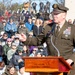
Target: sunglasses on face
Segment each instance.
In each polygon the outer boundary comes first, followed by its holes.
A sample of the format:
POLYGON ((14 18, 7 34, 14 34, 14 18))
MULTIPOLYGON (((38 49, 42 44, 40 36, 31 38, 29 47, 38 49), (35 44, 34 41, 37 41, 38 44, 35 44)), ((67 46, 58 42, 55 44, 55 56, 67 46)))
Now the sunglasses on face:
POLYGON ((6 41, 9 42, 13 42, 11 41, 6 41))

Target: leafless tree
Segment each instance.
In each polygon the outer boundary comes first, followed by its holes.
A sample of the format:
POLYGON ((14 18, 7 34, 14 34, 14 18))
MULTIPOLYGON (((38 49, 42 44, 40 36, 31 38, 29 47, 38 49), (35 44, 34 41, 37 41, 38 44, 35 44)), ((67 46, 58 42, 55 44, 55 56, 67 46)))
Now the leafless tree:
POLYGON ((10 7, 13 0, 2 0, 2 3, 7 6, 9 6, 10 4, 10 7))
POLYGON ((59 4, 60 4, 64 5, 65 1, 66 0, 54 0, 59 4))

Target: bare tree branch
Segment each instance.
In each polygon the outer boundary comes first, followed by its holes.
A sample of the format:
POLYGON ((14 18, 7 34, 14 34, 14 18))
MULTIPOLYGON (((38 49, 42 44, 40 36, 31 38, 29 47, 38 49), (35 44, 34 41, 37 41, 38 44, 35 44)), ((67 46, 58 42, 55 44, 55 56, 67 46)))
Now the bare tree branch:
POLYGON ((65 5, 64 4, 65 0, 54 0, 59 4, 65 5))
POLYGON ((3 2, 2 0, 3 4, 8 4, 12 2, 14 0, 3 0, 3 2))

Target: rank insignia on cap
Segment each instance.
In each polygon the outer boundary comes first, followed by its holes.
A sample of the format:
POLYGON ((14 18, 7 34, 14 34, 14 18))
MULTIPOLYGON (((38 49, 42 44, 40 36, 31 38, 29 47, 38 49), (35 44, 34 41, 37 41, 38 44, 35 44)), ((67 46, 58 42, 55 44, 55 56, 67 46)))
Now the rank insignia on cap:
POLYGON ((58 7, 57 3, 56 5, 55 3, 53 6, 54 9, 58 7))

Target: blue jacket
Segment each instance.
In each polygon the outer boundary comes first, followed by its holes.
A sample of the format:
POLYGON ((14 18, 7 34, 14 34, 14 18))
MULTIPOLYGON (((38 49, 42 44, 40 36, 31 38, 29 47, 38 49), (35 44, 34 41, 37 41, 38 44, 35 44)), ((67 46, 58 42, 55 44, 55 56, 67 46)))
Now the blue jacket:
POLYGON ((32 22, 31 24, 28 22, 26 22, 25 25, 28 30, 28 31, 32 31, 33 29, 34 24, 32 22))
POLYGON ((10 22, 8 22, 5 27, 5 31, 9 31, 12 30, 13 32, 17 32, 17 27, 15 23, 10 24, 10 22))

